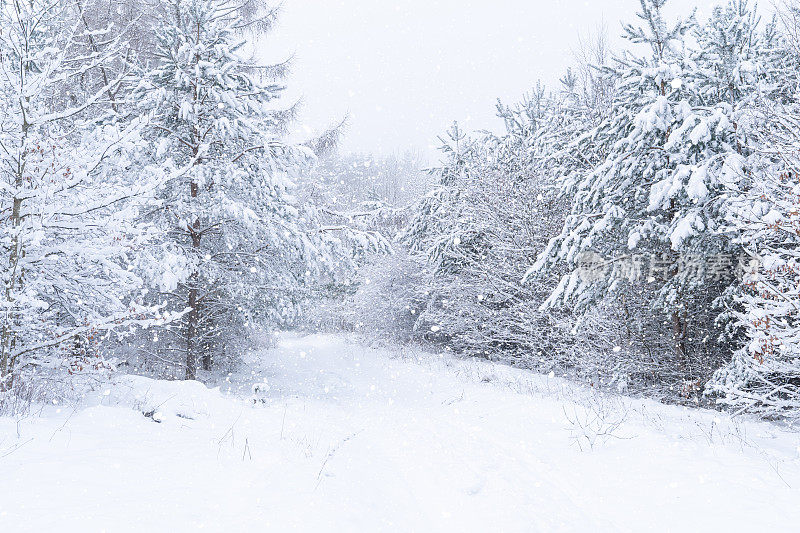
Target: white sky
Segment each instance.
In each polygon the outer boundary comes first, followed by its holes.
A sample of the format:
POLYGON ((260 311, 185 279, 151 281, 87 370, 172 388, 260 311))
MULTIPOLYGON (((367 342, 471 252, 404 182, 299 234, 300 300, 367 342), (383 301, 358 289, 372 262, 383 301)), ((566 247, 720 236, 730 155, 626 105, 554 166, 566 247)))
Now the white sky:
MULTIPOLYGON (((540 79, 552 86, 570 63, 578 39, 605 21, 610 37, 616 40, 621 33, 620 20, 634 21, 639 0, 284 0, 279 26, 261 50, 263 57, 275 60, 294 54, 295 60, 287 97, 304 99, 301 121, 310 131, 320 130, 349 113, 351 119, 342 150, 385 154, 415 150, 434 157, 437 138, 456 118, 466 129, 495 129, 502 126, 494 115, 494 103, 498 97, 509 103, 516 101, 540 79)), ((669 12, 676 14, 696 4, 705 13, 718 2, 707 0, 672 0, 669 12)))

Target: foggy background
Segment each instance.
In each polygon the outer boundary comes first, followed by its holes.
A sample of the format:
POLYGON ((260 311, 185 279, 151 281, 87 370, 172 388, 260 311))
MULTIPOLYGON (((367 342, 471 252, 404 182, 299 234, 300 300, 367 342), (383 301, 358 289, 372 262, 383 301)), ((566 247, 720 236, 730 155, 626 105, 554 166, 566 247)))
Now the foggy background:
MULTIPOLYGON (((584 0, 380 0, 372 3, 361 0, 285 0, 277 29, 258 51, 262 57, 276 62, 294 54, 293 70, 286 95, 288 99, 303 98, 300 135, 307 136, 321 130, 349 114, 349 125, 342 147, 342 152, 371 152, 382 156, 414 149, 430 161, 437 159, 437 137, 456 119, 468 130, 501 128, 503 123, 493 115, 496 98, 513 104, 540 79, 553 88, 578 47, 580 36, 587 37, 604 23, 613 48, 622 43, 620 19, 635 23, 639 0, 588 1, 584 0)), ((694 0, 671 0, 669 10, 670 14, 688 13, 694 0)), ((705 17, 701 7, 697 17, 705 17)))

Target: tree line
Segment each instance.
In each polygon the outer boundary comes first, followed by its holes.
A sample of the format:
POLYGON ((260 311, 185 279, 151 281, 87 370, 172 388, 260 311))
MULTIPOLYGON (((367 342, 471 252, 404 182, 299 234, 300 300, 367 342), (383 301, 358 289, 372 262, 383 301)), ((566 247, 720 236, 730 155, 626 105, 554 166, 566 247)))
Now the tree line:
POLYGON ((407 211, 408 223, 395 234, 401 252, 364 268, 360 286, 339 312, 348 316, 349 327, 405 341, 431 342, 460 354, 498 359, 543 371, 563 373, 598 387, 645 395, 673 402, 724 406, 769 417, 800 416, 800 359, 798 311, 799 173, 798 26, 800 7, 789 1, 766 20, 745 0, 731 0, 713 9, 704 21, 691 12, 673 21, 664 14, 666 0, 641 0, 637 24, 622 24, 627 47, 613 54, 602 34, 587 42, 555 90, 539 85, 517 105, 496 107, 506 127, 502 134, 463 132, 456 123, 443 138, 443 163, 432 171, 437 185, 407 211), (376 300, 386 305, 376 314, 376 300))
POLYGON ((490 358, 587 381, 590 385, 679 402, 721 406, 771 417, 797 417, 800 410, 799 288, 797 246, 800 233, 798 50, 800 7, 790 0, 766 20, 745 0, 727 0, 701 21, 693 12, 671 21, 664 13, 666 0, 641 0, 637 24, 622 24, 628 46, 614 54, 601 34, 587 43, 555 89, 538 85, 516 105, 497 104, 505 131, 467 133, 455 124, 442 138, 442 162, 423 179, 414 155, 387 160, 333 154, 342 125, 302 143, 286 140, 299 107, 280 98, 290 64, 265 65, 253 60, 250 48, 274 25, 279 11, 257 0, 173 0, 157 3, 62 0, 0 0, 0 198, 2 202, 3 320, 0 335, 0 390, 10 395, 33 380, 104 372, 117 367, 179 379, 198 379, 205 372, 233 367, 266 329, 302 324, 350 329, 380 340, 429 343, 462 355, 490 358))

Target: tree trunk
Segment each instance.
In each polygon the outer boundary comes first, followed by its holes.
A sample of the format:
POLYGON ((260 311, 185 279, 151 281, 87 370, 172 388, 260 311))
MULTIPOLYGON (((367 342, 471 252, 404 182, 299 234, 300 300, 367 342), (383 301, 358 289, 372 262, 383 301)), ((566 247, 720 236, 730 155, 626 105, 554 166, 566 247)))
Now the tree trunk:
POLYGON ((190 309, 187 316, 187 335, 186 333, 187 347, 186 371, 185 380, 192 380, 196 379, 196 375, 199 343, 197 341, 199 314, 197 307, 197 302, 199 275, 195 271, 190 278, 190 285, 188 299, 188 308, 190 309))
MULTIPOLYGON (((15 299, 14 290, 22 274, 19 270, 19 262, 22 255, 20 235, 20 229, 22 218, 22 200, 19 196, 20 190, 24 184, 24 175, 27 159, 27 145, 28 133, 31 126, 26 115, 28 100, 26 97, 22 110, 23 119, 22 126, 19 157, 15 171, 14 184, 16 189, 10 219, 12 230, 12 238, 8 269, 8 278, 5 290, 6 310, 0 336, 0 392, 10 390, 13 385, 13 374, 15 362, 12 356, 12 351, 16 344, 16 328, 14 315, 12 308, 15 299)), ((23 67, 22 72, 23 80, 27 69, 23 67)))
POLYGON ((689 372, 686 345, 686 332, 687 326, 685 317, 681 316, 681 312, 680 309, 675 309, 672 313, 672 326, 674 349, 678 360, 682 362, 686 371, 689 372))
POLYGON ((203 369, 207 371, 211 371, 213 364, 213 359, 211 351, 206 346, 203 356, 202 360, 203 364, 203 369))
MULTIPOLYGON (((196 379, 196 374, 199 351, 201 344, 198 340, 199 326, 199 308, 198 297, 200 276, 199 271, 195 270, 190 277, 188 299, 187 332, 186 336, 187 344, 186 373, 185 380, 192 380, 196 379)), ((196 255, 199 254, 199 249, 202 235, 200 231, 200 220, 196 219, 189 231, 192 241, 192 247, 196 255)), ((190 185, 190 193, 192 198, 196 198, 199 193, 199 188, 196 182, 192 181, 190 185)))
POLYGON ((11 308, 14 299, 13 291, 19 256, 19 236, 17 232, 20 225, 21 199, 14 198, 11 219, 12 229, 14 233, 9 260, 9 278, 5 293, 7 307, 3 322, 2 333, 0 340, 0 393, 9 390, 13 385, 12 379, 13 365, 11 358, 11 351, 14 344, 14 336, 13 315, 11 308))
POLYGON ((13 369, 11 363, 11 354, 13 330, 10 323, 11 317, 11 313, 7 311, 4 318, 2 330, 2 338, 0 338, 2 354, 0 357, 0 392, 5 392, 11 389, 13 385, 11 373, 13 369))
MULTIPOLYGON (((211 364, 210 355, 201 355, 202 343, 198 340, 200 319, 199 296, 200 273, 196 269, 190 276, 188 302, 187 346, 186 379, 192 380, 196 379, 197 361, 202 360, 204 370, 210 369, 211 364)), ((196 121, 192 127, 192 155, 194 159, 194 166, 199 166, 200 146, 205 135, 196 121)), ((200 218, 196 218, 189 230, 192 241, 194 257, 200 257, 200 246, 202 235, 200 218)), ((201 26, 199 20, 196 25, 196 43, 198 47, 194 57, 195 66, 199 65, 201 59, 199 49, 201 37, 201 26)), ((193 100, 196 105, 200 100, 200 81, 196 73, 194 84, 193 100)), ((193 178, 190 182, 190 195, 193 200, 199 196, 199 184, 193 178)), ((179 17, 180 10, 176 8, 179 17)))

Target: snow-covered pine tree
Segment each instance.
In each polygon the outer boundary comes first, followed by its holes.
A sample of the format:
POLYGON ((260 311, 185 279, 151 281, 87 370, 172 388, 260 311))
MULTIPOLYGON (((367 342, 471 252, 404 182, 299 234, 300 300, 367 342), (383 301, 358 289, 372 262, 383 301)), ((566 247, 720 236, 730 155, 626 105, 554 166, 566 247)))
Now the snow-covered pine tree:
POLYGON ((486 241, 486 230, 491 221, 477 217, 471 211, 471 194, 475 193, 476 182, 487 177, 481 174, 488 155, 484 149, 484 140, 470 137, 455 122, 440 139, 443 156, 441 165, 431 171, 436 178, 436 186, 420 200, 408 225, 400 233, 397 238, 414 252, 422 253, 433 264, 438 272, 456 273, 471 262, 480 259, 491 244, 486 241))
MULTIPOLYGON (((791 37, 780 37, 774 25, 769 25, 761 38, 768 61, 747 69, 761 81, 748 113, 743 114, 740 127, 750 132, 755 149, 749 159, 759 162, 750 164, 751 186, 731 194, 726 204, 732 232, 746 251, 749 265, 740 291, 735 298, 732 313, 744 333, 745 345, 735 352, 731 361, 714 374, 707 387, 707 392, 717 398, 718 403, 764 416, 794 418, 800 417, 800 353, 797 348, 800 337, 800 251, 800 204, 800 164, 798 160, 800 108, 796 95, 796 74, 800 60, 796 43, 791 37)), ((790 15, 784 20, 796 25, 798 19, 790 15)), ((795 35, 799 27, 793 25, 786 34, 795 35)))
POLYGON ((243 31, 262 33, 274 22, 275 9, 250 0, 173 0, 160 7, 154 29, 156 41, 155 64, 132 94, 140 111, 148 116, 153 139, 151 172, 170 173, 172 168, 191 167, 181 178, 170 182, 162 193, 162 207, 152 216, 166 234, 159 253, 163 254, 160 289, 170 295, 174 309, 187 311, 183 321, 173 329, 174 337, 166 340, 174 349, 185 353, 185 378, 194 379, 199 364, 209 370, 218 339, 225 328, 247 327, 263 313, 279 312, 291 302, 291 290, 302 284, 318 251, 301 229, 303 215, 295 204, 291 174, 314 157, 309 149, 285 144, 279 139, 281 113, 273 105, 282 88, 261 74, 270 69, 258 65, 244 55, 243 31))
MULTIPOLYGON (((707 273, 710 262, 728 263, 738 249, 724 234, 722 203, 728 192, 745 178, 742 139, 736 128, 736 104, 741 95, 721 88, 719 77, 728 75, 733 67, 745 75, 751 51, 749 30, 734 26, 726 36, 735 43, 719 41, 717 49, 691 52, 685 37, 696 26, 692 17, 668 25, 663 14, 665 0, 641 0, 642 27, 625 25, 626 38, 634 45, 648 45, 649 55, 624 54, 613 73, 619 80, 613 114, 589 135, 579 139, 571 148, 582 152, 587 145, 605 155, 603 161, 588 171, 563 168, 564 179, 563 194, 572 198, 572 209, 561 234, 553 240, 534 266, 533 271, 566 265, 569 270, 545 304, 569 303, 584 311, 603 299, 629 290, 631 278, 640 278, 644 288, 637 291, 656 308, 667 312, 670 332, 662 332, 662 338, 669 338, 674 351, 672 360, 656 364, 672 366, 676 377, 696 383, 713 369, 724 350, 708 350, 708 343, 719 333, 706 327, 713 322, 712 304, 733 282, 733 268, 729 263, 722 272, 707 273), (579 266, 588 253, 598 254, 610 263, 610 275, 587 279, 579 266), (649 259, 646 272, 635 272, 636 264, 629 259, 638 253, 649 259)), ((711 35, 725 24, 717 19, 734 12, 750 21, 741 1, 716 12, 710 25, 698 32, 698 39, 718 42, 711 35)))
POLYGON ((8 389, 19 375, 49 367, 75 371, 104 365, 95 347, 112 330, 128 330, 133 324, 148 325, 154 321, 153 310, 136 302, 141 282, 129 268, 130 252, 147 241, 147 231, 133 221, 155 186, 142 178, 132 183, 120 168, 126 166, 125 154, 136 146, 135 124, 123 129, 110 112, 108 95, 117 88, 122 78, 107 78, 100 83, 85 83, 117 55, 121 44, 101 30, 89 32, 81 22, 81 5, 60 0, 33 0, 24 2, 0 1, 0 172, 3 219, 1 242, 3 267, 2 330, 0 362, 0 389, 8 389))
MULTIPOLYGON (((257 326, 287 324, 320 274, 340 271, 352 256, 352 245, 385 249, 386 241, 373 232, 362 232, 343 224, 320 226, 318 209, 299 198, 296 183, 309 169, 316 155, 308 145, 292 145, 281 140, 294 113, 279 108, 277 102, 283 88, 275 82, 286 75, 285 65, 261 65, 246 55, 243 35, 260 36, 272 26, 277 10, 254 0, 171 0, 158 10, 154 31, 156 43, 153 64, 132 95, 140 112, 148 117, 153 140, 150 164, 144 171, 167 175, 176 168, 191 167, 180 179, 172 180, 162 192, 162 206, 151 215, 165 236, 157 254, 161 254, 160 269, 154 276, 176 311, 186 311, 183 321, 166 330, 156 345, 159 355, 184 353, 184 377, 194 379, 199 366, 210 370, 214 354, 244 350, 241 343, 257 326)), ((332 132, 317 144, 327 148, 336 133, 332 132)))
POLYGON ((710 105, 727 104, 740 107, 745 103, 750 104, 755 96, 756 84, 766 77, 771 69, 768 63, 774 53, 775 38, 774 27, 771 23, 763 32, 759 30, 760 19, 748 0, 728 0, 727 4, 716 6, 706 23, 698 26, 694 33, 697 42, 696 49, 692 54, 694 68, 689 72, 690 78, 695 84, 702 100, 710 105))
MULTIPOLYGON (((791 164, 792 154, 797 149, 795 144, 791 151, 774 153, 786 156, 786 163, 771 165, 772 177, 765 170, 756 186, 750 193, 750 201, 737 201, 741 210, 738 217, 742 232, 741 242, 748 251, 752 263, 743 280, 742 294, 737 297, 734 315, 743 329, 747 340, 746 345, 735 352, 731 362, 715 372, 708 385, 707 392, 716 396, 720 404, 771 417, 800 417, 800 353, 797 348, 800 338, 800 325, 798 318, 800 275, 800 225, 799 212, 800 182, 797 163, 791 164)), ((784 131, 783 141, 796 136, 797 120, 793 118, 783 124, 791 128, 784 131)), ((771 150, 784 146, 772 144, 771 150)), ((777 138, 771 137, 772 142, 776 144, 777 138)))

